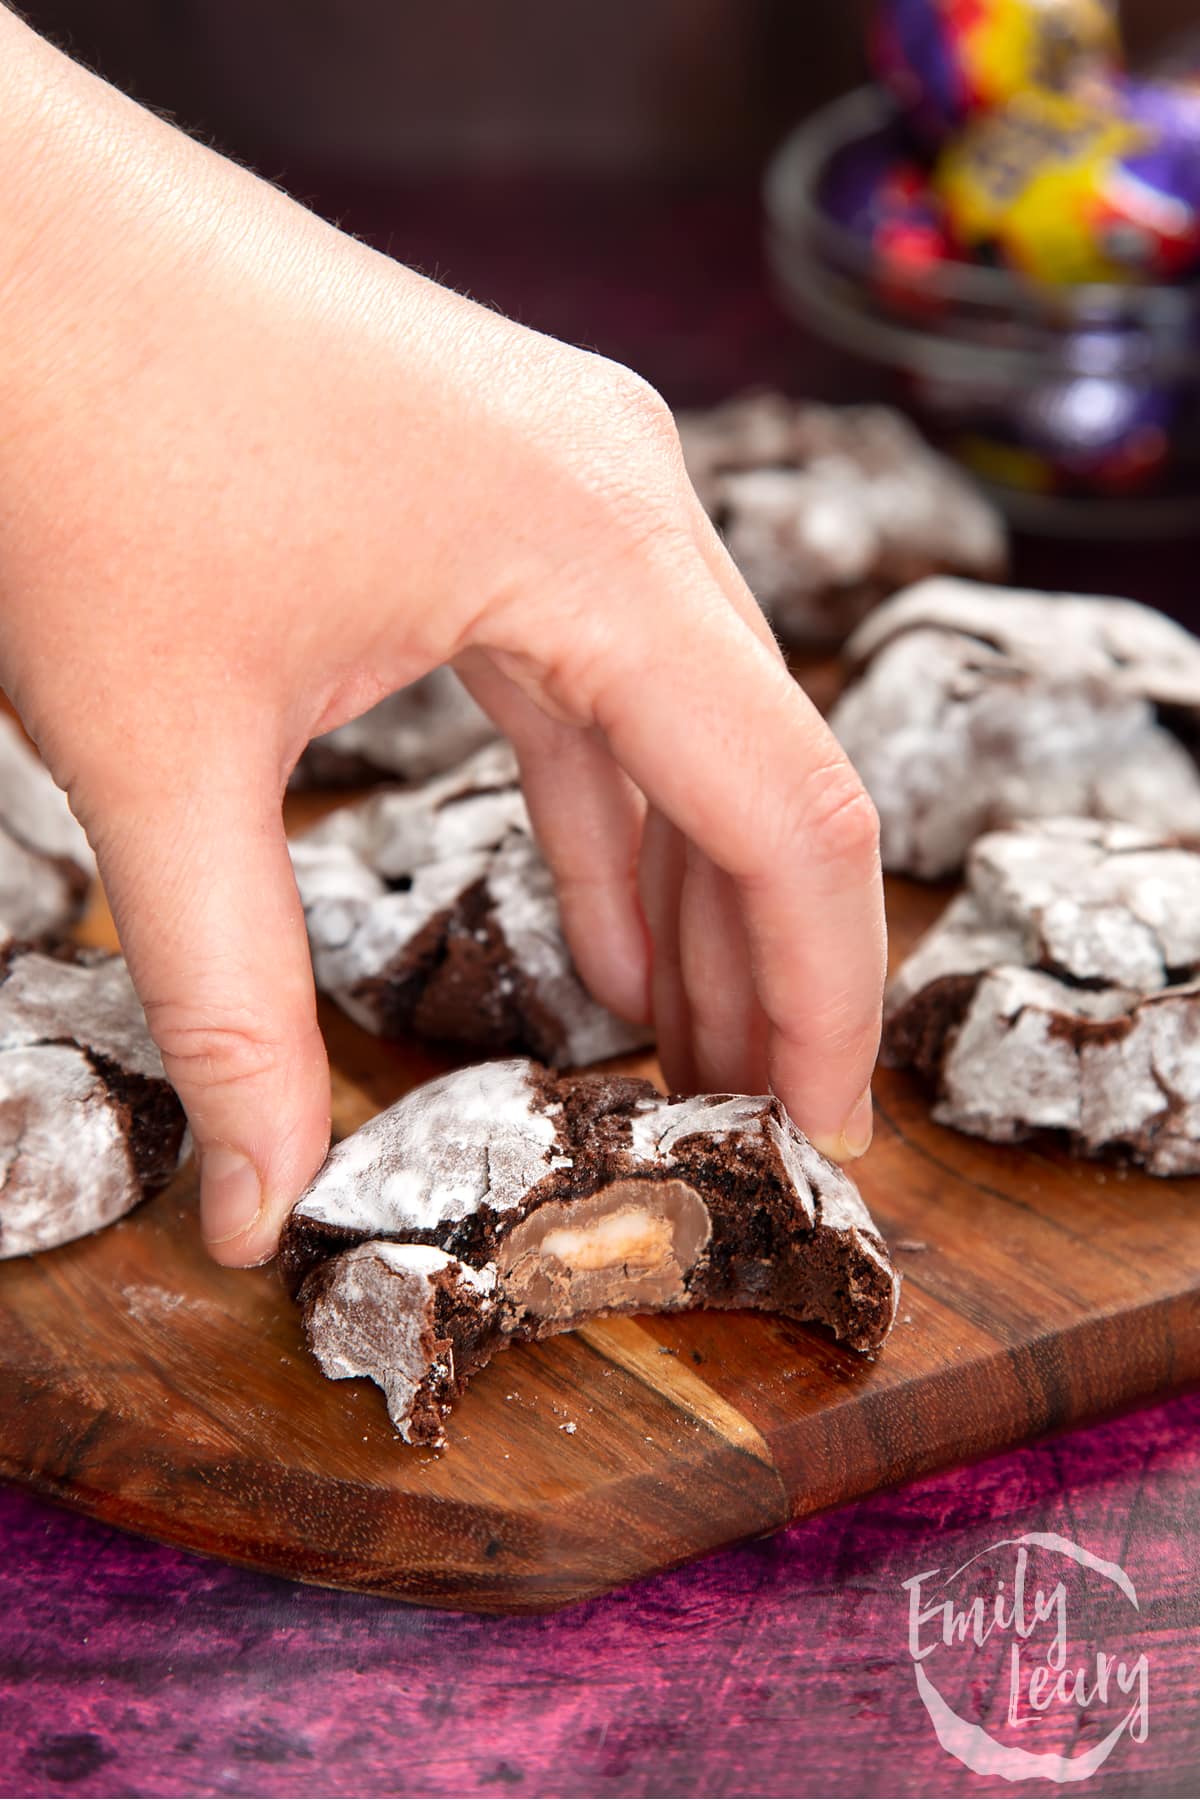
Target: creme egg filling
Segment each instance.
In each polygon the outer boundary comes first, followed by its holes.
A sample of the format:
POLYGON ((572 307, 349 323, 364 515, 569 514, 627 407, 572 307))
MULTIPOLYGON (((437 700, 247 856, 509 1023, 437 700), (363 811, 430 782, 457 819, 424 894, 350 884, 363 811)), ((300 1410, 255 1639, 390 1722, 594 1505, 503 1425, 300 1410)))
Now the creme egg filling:
POLYGON ((541 1252, 544 1257, 552 1257, 576 1271, 594 1271, 625 1265, 648 1267, 664 1261, 671 1251, 673 1236, 671 1223, 665 1216, 640 1208, 629 1208, 612 1213, 588 1225, 576 1228, 562 1227, 549 1231, 542 1240, 541 1252))
POLYGON ((710 1242, 712 1222, 701 1194, 680 1179, 657 1181, 626 1177, 580 1199, 549 1202, 533 1211, 509 1233, 499 1251, 500 1283, 506 1303, 513 1313, 527 1315, 561 1328, 580 1318, 611 1310, 667 1309, 687 1302, 687 1277, 710 1242))

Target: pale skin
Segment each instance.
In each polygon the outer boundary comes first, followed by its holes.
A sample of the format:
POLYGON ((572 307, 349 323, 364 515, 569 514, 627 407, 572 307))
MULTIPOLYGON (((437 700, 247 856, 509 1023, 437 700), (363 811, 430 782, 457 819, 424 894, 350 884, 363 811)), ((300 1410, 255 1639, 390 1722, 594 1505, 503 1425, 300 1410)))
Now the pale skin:
POLYGON ((867 1148, 885 957, 876 816, 856 776, 797 685, 687 482, 669 412, 628 370, 519 327, 367 249, 82 71, 0 7, 0 679, 92 840, 146 1017, 189 1115, 200 1159, 203 1235, 219 1262, 247 1266, 271 1256, 286 1212, 321 1163, 329 1138, 329 1083, 302 917, 281 825, 281 792, 303 745, 434 666, 450 661, 516 747, 538 837, 555 873, 572 953, 592 992, 625 1017, 654 1018, 666 1080, 678 1090, 775 1091, 819 1147, 845 1161, 867 1148))

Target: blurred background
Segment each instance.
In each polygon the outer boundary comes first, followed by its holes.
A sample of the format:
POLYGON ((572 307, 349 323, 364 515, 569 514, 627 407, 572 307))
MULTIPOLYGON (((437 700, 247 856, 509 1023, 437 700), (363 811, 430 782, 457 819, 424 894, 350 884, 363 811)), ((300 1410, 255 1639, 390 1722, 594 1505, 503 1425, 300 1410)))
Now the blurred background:
MULTIPOLYGON (((124 89, 241 159, 379 247, 526 322, 631 363, 677 406, 707 404, 754 383, 825 397, 859 397, 864 388, 778 306, 763 262, 761 174, 773 148, 800 119, 866 78, 864 0, 607 0, 603 7, 544 0, 443 0, 438 7, 396 4, 396 0, 25 0, 32 23, 124 89)), ((1200 18, 1196 0, 1125 0, 1121 18, 1132 63, 1200 18)), ((1076 545, 1071 585, 1133 591, 1137 549, 1104 550, 1092 570, 1076 545)), ((1036 543, 1017 556, 1019 575, 1052 580, 1063 571, 1036 543)))
MULTIPOLYGON (((386 0, 34 0, 23 9, 31 21, 120 85, 250 161, 314 161, 360 175, 541 173, 567 175, 708 175, 756 165, 788 124, 864 77, 864 0, 607 0, 602 7, 545 0, 445 0, 437 8, 386 0)), ((1121 18, 1131 61, 1141 61, 1163 38, 1200 18, 1194 0, 1126 0, 1121 18)))
POLYGON ((759 267, 758 173, 772 144, 806 110, 861 78, 866 63, 854 5, 815 6, 812 0, 608 0, 601 7, 550 0, 445 0, 437 7, 369 0, 37 0, 25 9, 32 22, 130 93, 158 107, 399 257, 548 331, 632 361, 677 404, 716 398, 741 381, 781 377, 778 321, 752 279, 759 267))

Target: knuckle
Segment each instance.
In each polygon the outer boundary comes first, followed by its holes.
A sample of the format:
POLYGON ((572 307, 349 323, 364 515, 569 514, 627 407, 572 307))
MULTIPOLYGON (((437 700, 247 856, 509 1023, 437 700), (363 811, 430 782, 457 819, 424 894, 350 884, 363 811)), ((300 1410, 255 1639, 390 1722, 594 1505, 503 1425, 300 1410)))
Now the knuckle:
POLYGON ((874 1066, 878 1050, 880 1034, 878 1024, 859 1015, 852 1016, 835 1013, 826 1015, 814 1014, 806 1019, 803 1025, 782 1033, 796 1051, 805 1056, 819 1055, 824 1066, 835 1064, 864 1071, 868 1078, 874 1066))
POLYGON ((634 428, 642 426, 651 431, 669 428, 674 433, 674 423, 669 407, 651 383, 626 365, 599 355, 589 355, 585 360, 586 380, 593 394, 610 413, 623 415, 634 428))
POLYGON ((561 912, 574 912, 591 904, 598 896, 602 899, 612 893, 617 884, 611 871, 605 868, 589 868, 576 859, 576 855, 583 856, 588 853, 585 845, 577 852, 568 847, 560 850, 552 863, 556 894, 561 912))
POLYGON ((683 478, 683 459, 679 436, 671 410, 660 394, 643 378, 622 365, 593 357, 584 380, 588 421, 588 453, 616 471, 629 467, 632 481, 644 482, 648 472, 656 472, 660 482, 672 485, 683 478))
POLYGON ((176 1086, 195 1087, 241 1086, 256 1081, 279 1067, 285 1053, 282 1038, 250 1019, 219 1019, 199 1017, 192 1009, 161 1001, 146 1006, 147 1022, 160 1051, 167 1075, 176 1086))
POLYGON ((806 1054, 818 1050, 822 1057, 869 1072, 874 1067, 881 1031, 882 980, 876 983, 868 980, 862 983, 839 983, 825 996, 814 996, 793 1016, 772 1021, 781 1036, 796 1049, 806 1054))
POLYGON ((528 412, 517 416, 523 431, 520 454, 535 473, 550 524, 531 559, 519 562, 514 576, 501 584, 500 597, 527 592, 531 573, 555 589, 560 605, 569 604, 573 589, 590 609, 598 580, 610 585, 615 595, 661 566, 672 566, 680 554, 693 556, 694 507, 671 409, 653 387, 629 369, 600 355, 559 348, 528 412))
POLYGON ((807 833, 814 835, 820 843, 826 860, 860 866, 874 865, 879 856, 880 824, 876 806, 849 765, 841 765, 822 779, 817 794, 804 812, 804 825, 807 833))
POLYGON ((843 886, 848 872, 853 880, 869 880, 878 865, 880 825, 876 808, 848 763, 820 770, 798 794, 792 791, 773 817, 761 821, 750 864, 736 873, 741 884, 752 891, 768 888, 778 882, 781 870, 794 868, 799 862, 811 868, 815 864, 838 873, 838 886, 843 886))
POLYGON ((619 415, 627 421, 633 434, 644 444, 666 454, 672 460, 681 455, 679 435, 672 412, 664 399, 650 383, 627 369, 621 369, 615 385, 615 399, 619 415))
POLYGON ((815 1009, 807 1027, 828 1052, 838 1058, 873 1063, 880 1035, 879 996, 874 988, 842 992, 825 1007, 815 1009))

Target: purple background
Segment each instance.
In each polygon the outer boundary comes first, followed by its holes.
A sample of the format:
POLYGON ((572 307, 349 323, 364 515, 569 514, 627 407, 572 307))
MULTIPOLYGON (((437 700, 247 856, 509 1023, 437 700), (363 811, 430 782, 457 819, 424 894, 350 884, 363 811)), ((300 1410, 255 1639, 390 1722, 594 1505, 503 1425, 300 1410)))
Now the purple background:
MULTIPOLYGON (((1016 1531, 1055 1531, 1124 1566, 1139 1594, 1137 1646, 1150 1657, 1150 1733, 1142 1746, 1121 1742, 1097 1779, 1076 1793, 1195 1795, 1200 1753, 1193 1675, 1200 1656, 1200 1539, 1195 1498, 1200 1397, 1190 1397, 863 1502, 549 1618, 499 1620, 442 1614, 361 1596, 302 1588, 138 1541, 10 1490, 0 1492, 0 1786, 3 1794, 470 1795, 984 1794, 990 1789, 942 1751, 915 1692, 902 1581, 920 1571, 953 1565, 1016 1531)), ((968 1652, 953 1701, 985 1723, 1003 1714, 987 1658, 968 1652)), ((1078 1730, 1064 1713, 1054 1743, 1065 1754, 1101 1736, 1113 1717, 1078 1730)), ((1016 1792, 1055 1792, 1039 1781, 1016 1792)))
MULTIPOLYGON (((413 1610, 383 1600, 304 1589, 143 1543, 10 1490, 0 1492, 0 1792, 7 1794, 662 1794, 958 1794, 990 1791, 941 1751, 915 1693, 901 1582, 914 1573, 965 1558, 1015 1530, 1055 1530, 1124 1565, 1142 1597, 1138 1645, 1151 1657, 1151 1730, 1145 1746, 1122 1745, 1086 1793, 1194 1794, 1200 1781, 1200 1723, 1192 1693, 1200 1652, 1199 1398, 1186 1399, 863 1503, 546 1620, 484 1620, 413 1610)), ((393 251, 530 321, 633 362, 679 404, 708 401, 754 380, 827 390, 835 371, 799 341, 771 305, 760 272, 753 184, 441 183, 333 190, 296 172, 293 184, 393 251)), ((1181 551, 1026 545, 1017 558, 1022 579, 1134 594, 1188 613, 1195 559, 1181 551)), ((964 1658, 959 1703, 986 1723, 997 1703, 991 1665, 964 1658)), ((1096 1719, 1079 1727, 1080 1744, 1104 1729, 1096 1719)))

